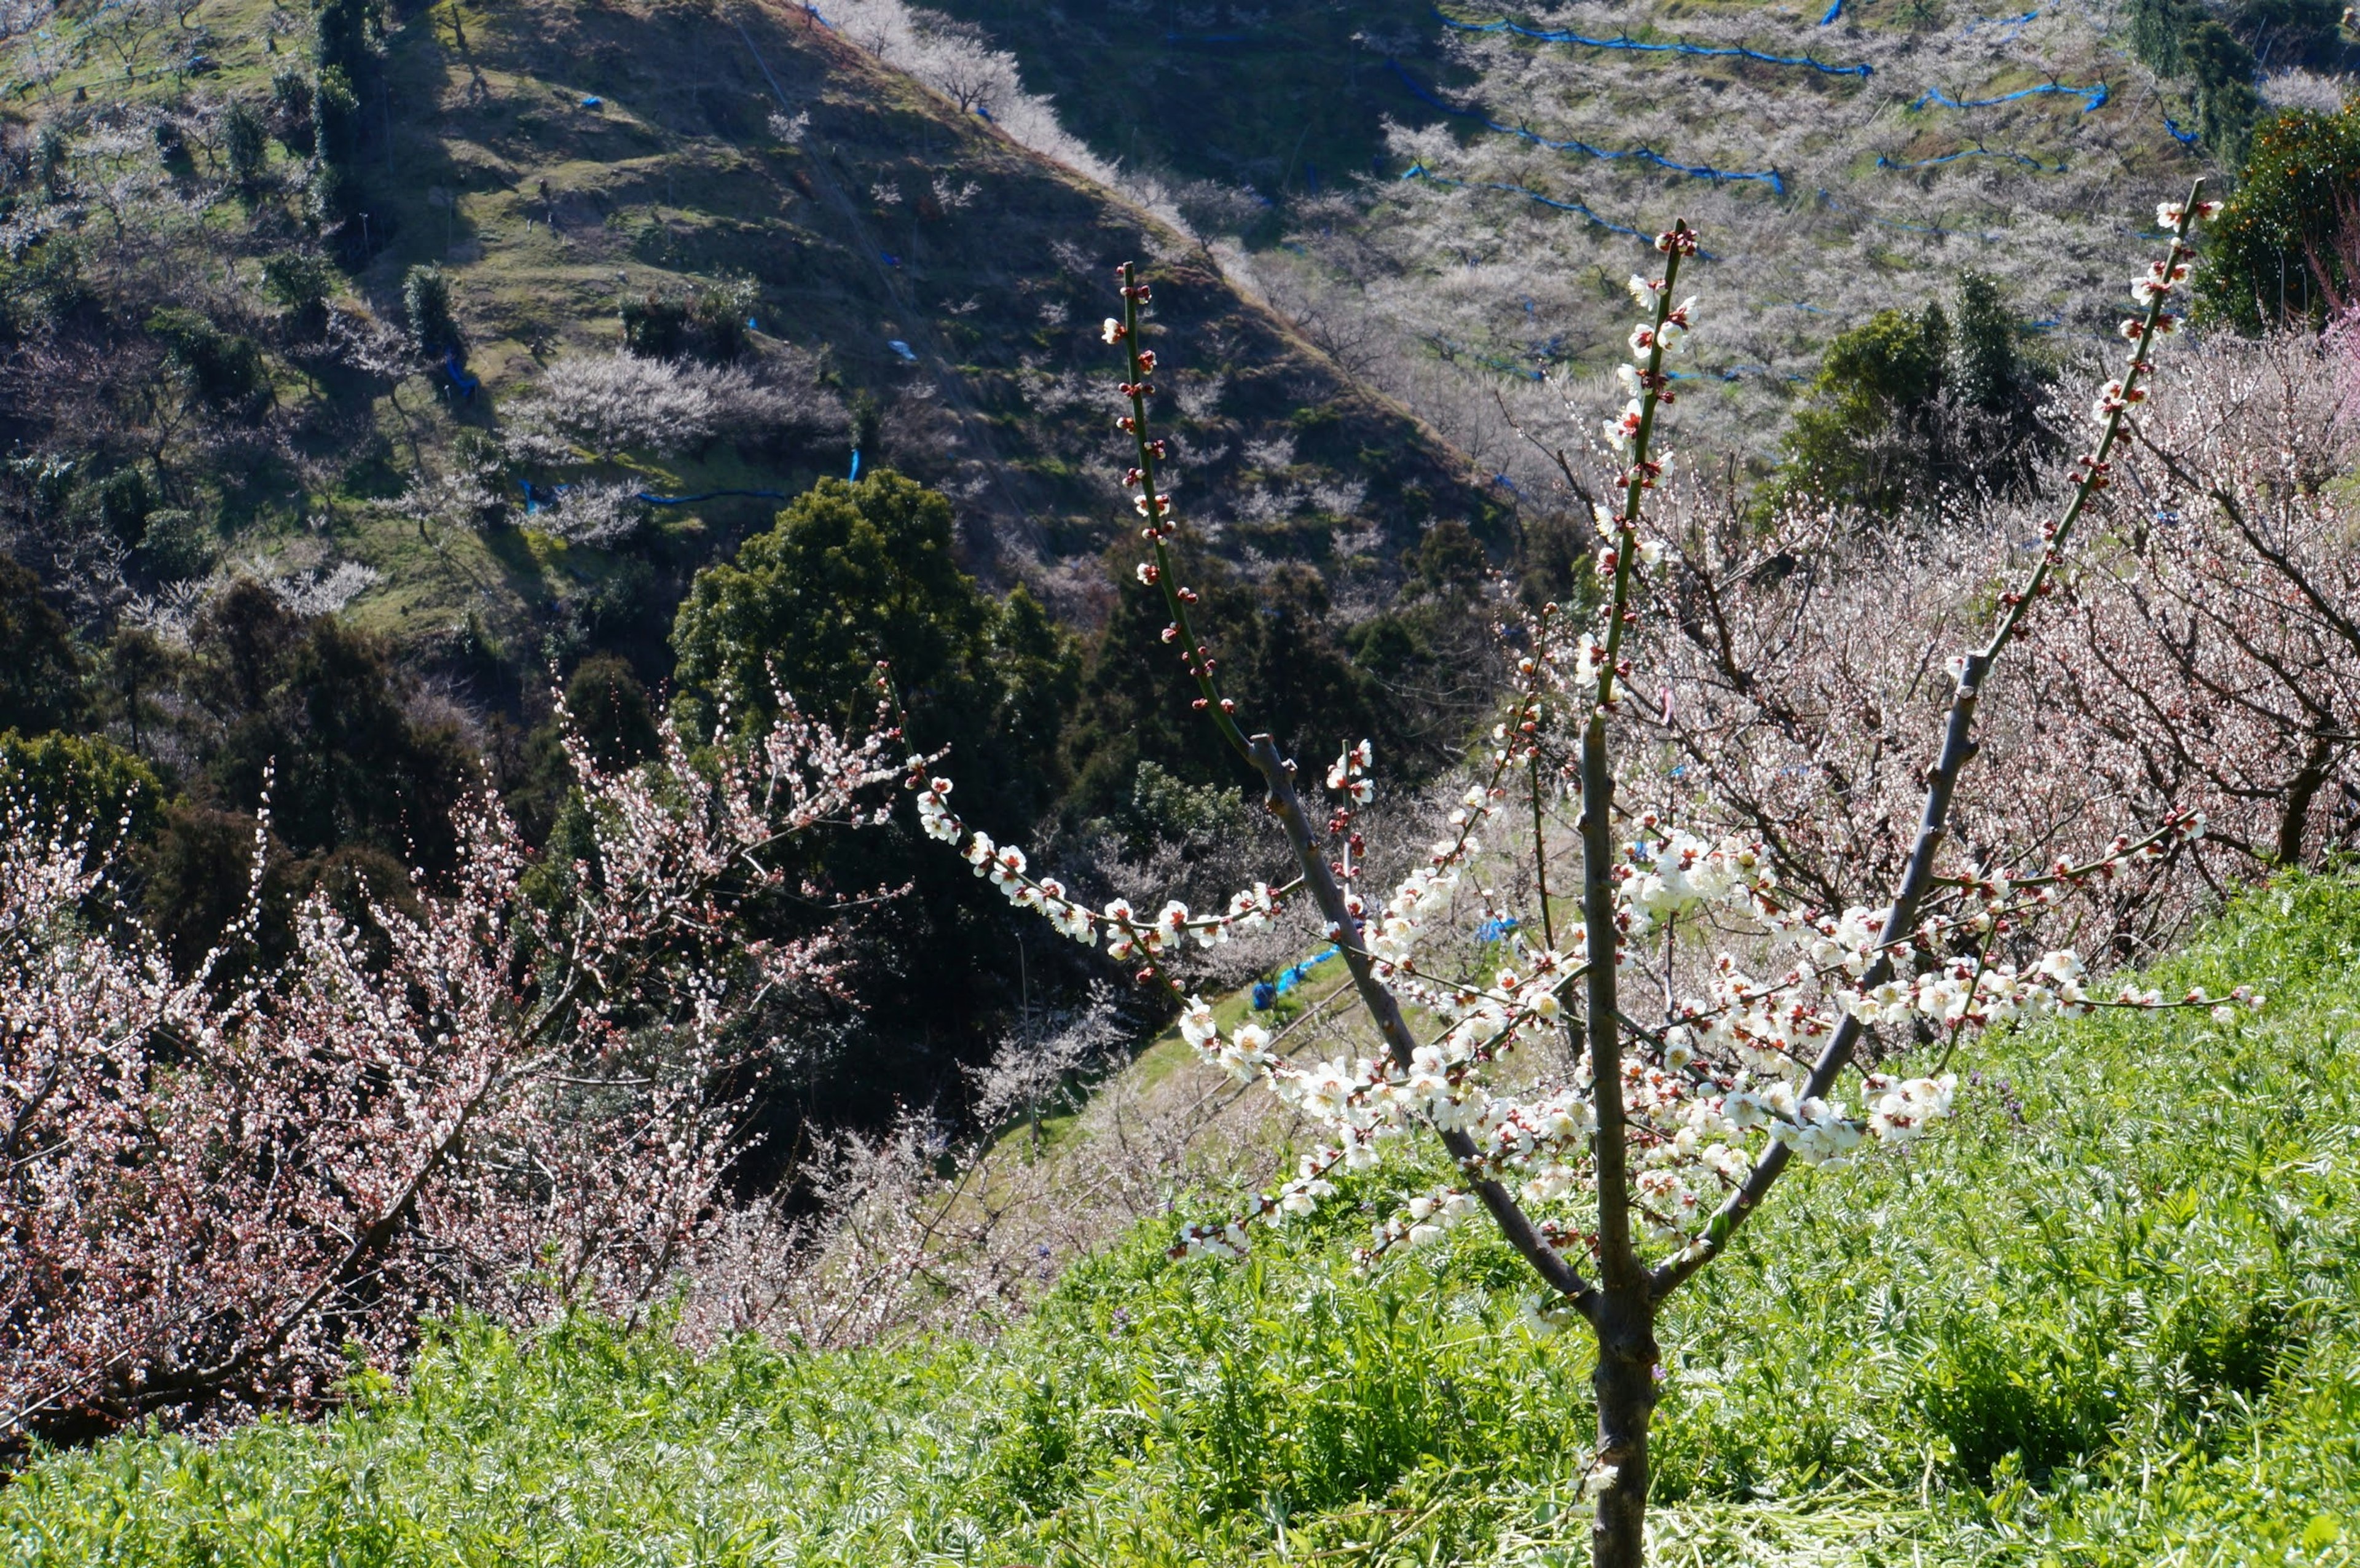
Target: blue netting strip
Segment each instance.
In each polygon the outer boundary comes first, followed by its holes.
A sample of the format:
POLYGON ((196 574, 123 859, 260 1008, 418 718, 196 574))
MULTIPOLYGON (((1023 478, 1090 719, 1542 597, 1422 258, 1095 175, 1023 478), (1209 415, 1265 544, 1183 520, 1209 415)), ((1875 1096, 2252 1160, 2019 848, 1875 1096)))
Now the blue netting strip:
POLYGON ((646 504, 664 506, 685 505, 716 498, 740 497, 772 499, 792 499, 789 493, 762 489, 722 489, 680 496, 663 496, 646 492, 636 493, 635 498, 646 504))
POLYGON ((1950 154, 1911 162, 1896 162, 1880 154, 1877 168, 1897 170, 1916 169, 1945 164, 1969 158, 1984 157, 2014 161, 2043 173, 2063 173, 2068 167, 2060 160, 2053 167, 2045 164, 2036 158, 2020 152, 1978 147, 1961 148, 1950 154))
POLYGON ((1874 70, 1869 64, 1836 66, 1809 56, 1779 56, 1735 46, 1708 46, 1682 41, 1641 41, 1627 38, 1596 38, 1566 30, 1546 30, 1524 26, 1503 18, 1484 24, 1459 20, 1437 9, 1435 14, 1446 27, 1464 31, 1492 33, 1504 32, 1543 42, 1563 43, 1598 49, 1646 52, 1666 52, 1703 58, 1743 58, 1776 65, 1814 70, 1829 75, 1869 77, 1874 70))
POLYGON ((1556 199, 1516 184, 1488 181, 1467 181, 1432 174, 1421 165, 1415 165, 1399 178, 1404 180, 1421 179, 1435 184, 1457 188, 1493 190, 1518 195, 1548 207, 1579 215, 1594 224, 1612 232, 1652 242, 1653 237, 1637 229, 1605 219, 1579 201, 1556 199))
POLYGON ((1784 194, 1783 181, 1775 171, 1732 171, 1680 163, 1645 147, 1619 150, 1603 149, 1578 140, 1550 139, 1522 126, 1513 126, 1492 120, 1477 110, 1457 107, 1432 93, 1394 60, 1388 60, 1387 64, 1420 100, 1447 114, 1474 119, 1497 133, 1517 136, 1537 146, 1611 160, 1634 158, 1672 171, 1721 182, 1755 181, 1768 184, 1776 192, 1784 194))
POLYGON ((2002 29, 2014 29, 2019 31, 2040 15, 2037 9, 2030 10, 2015 16, 2002 18, 1993 17, 1979 17, 1972 19, 1961 28, 1961 36, 1971 36, 1981 28, 1987 27, 2002 29))
POLYGON ((2167 113, 2164 116, 2164 125, 2169 134, 2184 147, 2192 148, 2196 147, 2200 139, 2198 133, 2183 130, 2167 113))
POLYGON ((1957 100, 1939 90, 1930 90, 1910 105, 1913 110, 1925 108, 1928 103, 1961 110, 1994 106, 2038 95, 2054 93, 2079 96, 2084 99, 2082 113, 2092 113, 2109 102, 2110 92, 2106 82, 2100 82, 2085 87, 2052 82, 2027 88, 1990 99, 1965 101, 1957 100))

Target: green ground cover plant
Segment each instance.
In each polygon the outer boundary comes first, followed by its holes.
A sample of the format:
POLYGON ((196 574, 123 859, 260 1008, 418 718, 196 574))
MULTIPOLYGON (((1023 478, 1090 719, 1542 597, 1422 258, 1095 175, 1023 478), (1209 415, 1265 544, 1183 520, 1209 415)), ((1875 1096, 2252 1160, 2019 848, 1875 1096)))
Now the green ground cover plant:
MULTIPOLYGON (((1535 1340, 1517 1323, 1517 1259, 1479 1226, 1365 1273, 1348 1261, 1363 1224, 1431 1173, 1389 1164, 1311 1223, 1276 1235, 1240 1265, 1171 1261, 1164 1222, 1072 1269, 1036 1313, 989 1345, 943 1339, 822 1356, 746 1340, 692 1353, 661 1331, 572 1321, 529 1337, 464 1323, 447 1327, 405 1383, 357 1370, 350 1408, 316 1426, 269 1421, 219 1441, 138 1435, 34 1463, 0 1493, 0 1559, 29 1568, 100 1563, 235 1565, 775 1563, 1581 1563, 1583 1424, 1559 1418, 1588 1397, 1589 1347, 1570 1336, 1535 1340)), ((2165 989, 2247 980, 2269 990, 2267 1008, 2222 1024, 2202 1011, 2060 1021, 1991 1043, 1946 1135, 1802 1192, 1754 1227, 1675 1306, 1655 1459, 1655 1550, 1665 1563, 2116 1564, 2346 1562, 2360 1508, 2360 1381, 2352 1128, 2360 1118, 2360 881, 2292 877, 2249 895, 2147 981, 2165 989)))

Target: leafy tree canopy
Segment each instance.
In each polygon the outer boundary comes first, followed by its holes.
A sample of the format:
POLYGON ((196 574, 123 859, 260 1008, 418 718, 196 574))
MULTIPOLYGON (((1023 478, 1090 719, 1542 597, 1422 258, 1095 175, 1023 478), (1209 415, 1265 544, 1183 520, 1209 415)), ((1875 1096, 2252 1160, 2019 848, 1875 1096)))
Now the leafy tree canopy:
POLYGON ((2210 230, 2195 287, 2200 317, 2250 332, 2289 318, 2322 321, 2333 296, 2349 296, 2355 285, 2350 259, 2339 254, 2338 240, 2360 199, 2360 110, 2350 108, 2333 115, 2289 110, 2265 124, 2254 136, 2252 155, 2224 210, 2210 230))

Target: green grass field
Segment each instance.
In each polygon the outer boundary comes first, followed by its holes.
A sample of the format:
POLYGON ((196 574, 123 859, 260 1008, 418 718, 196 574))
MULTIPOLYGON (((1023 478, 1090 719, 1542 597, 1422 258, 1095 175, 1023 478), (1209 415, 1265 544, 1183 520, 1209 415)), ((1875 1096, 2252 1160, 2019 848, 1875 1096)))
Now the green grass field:
MULTIPOLYGON (((1580 1563, 1585 1521, 1575 1484, 1588 1450, 1587 1353, 1577 1336, 1535 1342, 1513 1322, 1523 1286, 1514 1261, 1470 1226, 1447 1249, 1361 1275, 1346 1260, 1370 1201, 1415 1177, 1386 1171, 1237 1266, 1168 1263, 1160 1226, 1073 1270, 1035 1315, 991 1344, 934 1343, 822 1356, 748 1342, 695 1358, 655 1334, 574 1322, 530 1341, 464 1324, 444 1332, 406 1383, 363 1373, 348 1411, 311 1427, 268 1421, 217 1443, 142 1436, 41 1460, 0 1490, 0 1552, 11 1564, 255 1565, 783 1564, 1580 1563)), ((1992 1044, 1958 1123, 1907 1159, 1797 1181, 1769 1219, 1669 1315, 1655 1489, 1658 1562, 1702 1564, 2344 1563, 2360 1523, 2360 1304, 2355 1304, 2360 882, 2309 880, 2256 893, 2160 975, 2159 984, 2256 984, 2272 997, 2260 1018, 2220 1026, 2202 1013, 2092 1019, 1992 1044)))

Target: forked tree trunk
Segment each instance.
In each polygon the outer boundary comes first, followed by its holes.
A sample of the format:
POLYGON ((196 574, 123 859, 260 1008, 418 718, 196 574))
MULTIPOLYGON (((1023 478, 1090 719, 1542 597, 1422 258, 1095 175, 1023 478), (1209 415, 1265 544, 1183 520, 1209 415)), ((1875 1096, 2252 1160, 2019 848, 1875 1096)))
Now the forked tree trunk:
POLYGON ((1599 1352, 1592 1380, 1597 1400, 1599 1441, 1596 1473, 1600 1479, 1592 1532, 1592 1568, 1643 1568, 1645 1555, 1644 1521, 1649 1479, 1648 1439, 1655 1390, 1656 1347, 1651 1291, 1644 1282, 1635 1290, 1601 1291, 1595 1323, 1599 1352))

